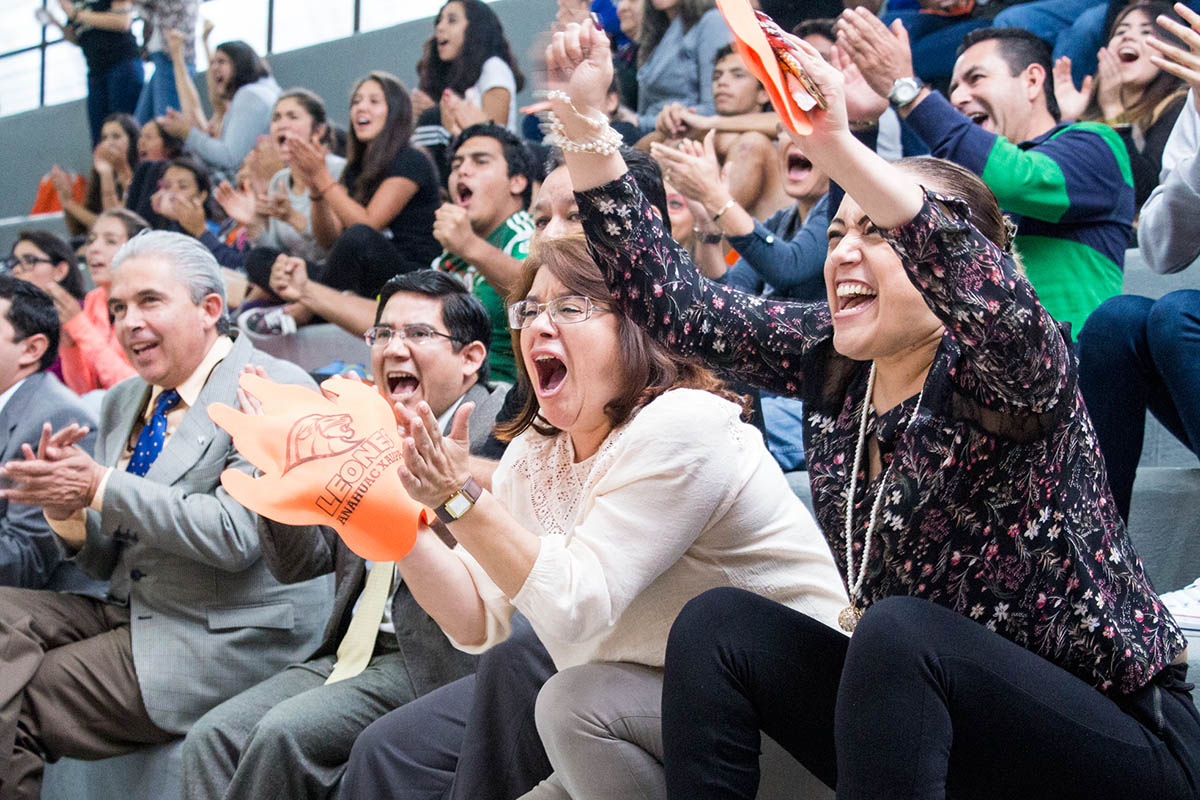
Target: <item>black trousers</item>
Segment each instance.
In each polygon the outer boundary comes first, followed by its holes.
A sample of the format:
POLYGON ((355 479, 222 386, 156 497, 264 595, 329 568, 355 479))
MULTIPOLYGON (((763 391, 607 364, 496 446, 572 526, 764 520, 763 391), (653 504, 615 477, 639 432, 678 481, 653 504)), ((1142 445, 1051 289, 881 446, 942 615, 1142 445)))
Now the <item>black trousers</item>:
POLYGON ((757 789, 760 730, 766 732, 845 799, 1046 798, 1196 798, 1200 783, 1200 722, 1183 665, 1166 667, 1149 685, 1131 695, 1109 697, 1054 664, 950 610, 922 599, 893 596, 869 608, 851 639, 795 611, 739 589, 715 589, 703 594, 684 607, 671 632, 667 649, 663 704, 663 735, 668 796, 676 800, 703 798, 754 798, 757 789))
POLYGON ((400 800, 515 800, 553 772, 536 729, 534 707, 540 687, 556 672, 552 661, 526 619, 519 614, 514 616, 511 638, 482 654, 475 674, 441 687, 378 719, 364 730, 354 744, 340 790, 342 800, 385 798, 400 800))

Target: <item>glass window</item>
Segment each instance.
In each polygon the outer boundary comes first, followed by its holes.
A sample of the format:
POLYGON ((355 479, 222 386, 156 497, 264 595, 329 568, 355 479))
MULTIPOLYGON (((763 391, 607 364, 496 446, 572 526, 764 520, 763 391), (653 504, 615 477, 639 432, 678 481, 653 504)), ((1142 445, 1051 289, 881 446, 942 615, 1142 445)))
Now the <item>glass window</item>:
POLYGON ((375 30, 413 20, 435 16, 447 0, 409 0, 401 3, 394 0, 361 0, 360 13, 360 30, 365 31, 375 30))
MULTIPOLYGON (((0 5, 0 53, 41 44, 42 26, 36 20, 34 15, 35 9, 42 6, 41 0, 8 0, 0 5)), ((49 39, 61 38, 56 28, 51 28, 47 33, 49 39)), ((57 3, 53 3, 56 18, 62 21, 64 17, 57 3)))
POLYGON ((39 104, 39 95, 41 60, 39 49, 0 59, 0 114, 13 114, 37 108, 39 104))
MULTIPOLYGON (((289 0, 286 4, 276 3, 275 8, 272 52, 282 52, 349 36, 353 33, 353 3, 331 3, 326 0, 289 0)), ((407 3, 395 3, 395 5, 407 5, 407 3)))
MULTIPOLYGON (((214 27, 209 38, 210 45, 214 48, 222 42, 233 40, 244 40, 261 56, 267 53, 267 37, 268 5, 267 0, 212 0, 201 4, 197 28, 197 71, 207 70, 207 57, 198 37, 202 34, 204 18, 211 21, 214 27)), ((289 4, 276 2, 277 16, 281 8, 289 4)))
POLYGON ((45 104, 50 105, 79 99, 85 97, 87 93, 86 77, 87 73, 86 65, 81 49, 64 41, 63 43, 46 47, 45 104))

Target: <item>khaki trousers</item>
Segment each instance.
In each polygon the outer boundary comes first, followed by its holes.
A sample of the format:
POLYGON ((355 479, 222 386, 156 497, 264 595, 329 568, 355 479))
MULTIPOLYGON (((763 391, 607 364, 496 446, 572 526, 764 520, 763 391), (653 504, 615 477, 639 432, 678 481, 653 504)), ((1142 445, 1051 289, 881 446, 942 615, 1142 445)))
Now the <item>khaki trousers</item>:
POLYGON ((55 592, 0 587, 0 797, 17 800, 39 800, 44 762, 64 757, 97 760, 126 753, 175 738, 174 734, 159 729, 149 718, 142 699, 132 656, 128 608, 92 598, 55 592))

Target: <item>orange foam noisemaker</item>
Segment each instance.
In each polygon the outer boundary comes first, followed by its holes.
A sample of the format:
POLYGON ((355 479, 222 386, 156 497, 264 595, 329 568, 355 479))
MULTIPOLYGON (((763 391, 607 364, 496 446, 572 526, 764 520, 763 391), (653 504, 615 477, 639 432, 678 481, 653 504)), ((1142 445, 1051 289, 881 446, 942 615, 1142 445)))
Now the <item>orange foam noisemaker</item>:
POLYGON ((238 469, 226 469, 221 476, 222 485, 235 500, 258 514, 281 523, 296 525, 324 524, 334 529, 352 551, 370 561, 395 561, 407 554, 415 542, 418 526, 432 521, 432 513, 409 496, 400 481, 401 440, 392 408, 370 384, 334 376, 320 385, 327 397, 303 386, 279 384, 252 374, 243 374, 239 380, 241 387, 261 401, 262 415, 250 415, 220 403, 208 406, 209 417, 232 436, 235 447, 263 473, 256 478, 238 469))
POLYGON ((778 47, 773 47, 764 28, 765 24, 778 31, 778 27, 767 15, 755 11, 747 0, 716 0, 717 5, 733 34, 735 47, 749 70, 762 84, 783 124, 797 135, 808 135, 813 131, 807 110, 815 106, 825 107, 825 101, 811 81, 795 63, 788 66, 788 71, 793 73, 806 89, 807 109, 799 104, 789 89, 780 58, 792 58, 786 52, 788 44, 780 37, 776 37, 778 47))

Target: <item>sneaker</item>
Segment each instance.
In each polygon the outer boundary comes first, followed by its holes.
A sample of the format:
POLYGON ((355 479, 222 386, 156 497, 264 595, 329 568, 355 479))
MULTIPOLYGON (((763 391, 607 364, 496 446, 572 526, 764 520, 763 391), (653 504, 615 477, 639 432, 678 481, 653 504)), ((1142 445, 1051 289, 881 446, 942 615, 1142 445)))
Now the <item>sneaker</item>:
POLYGON ((239 315, 237 321, 239 329, 244 332, 259 335, 287 335, 296 333, 297 326, 294 318, 284 312, 281 307, 268 307, 249 310, 239 315))
POLYGON ((1161 599, 1186 635, 1193 637, 1200 638, 1200 578, 1182 589, 1160 595, 1161 599))

